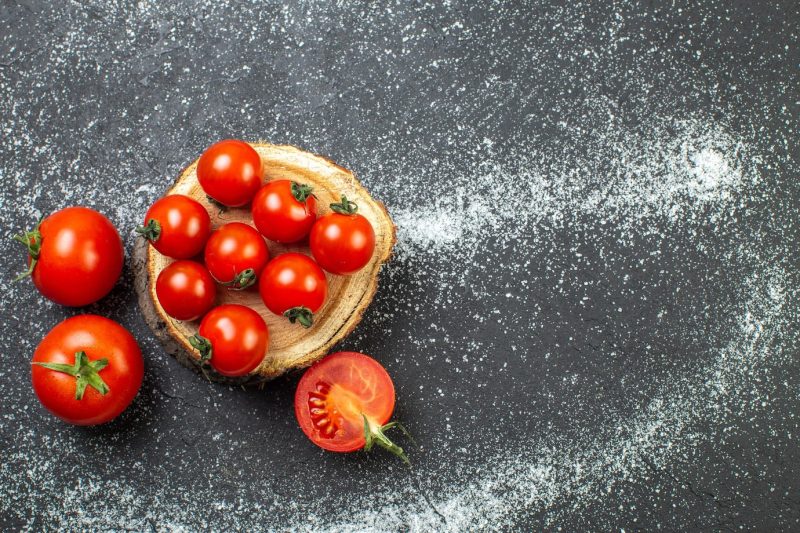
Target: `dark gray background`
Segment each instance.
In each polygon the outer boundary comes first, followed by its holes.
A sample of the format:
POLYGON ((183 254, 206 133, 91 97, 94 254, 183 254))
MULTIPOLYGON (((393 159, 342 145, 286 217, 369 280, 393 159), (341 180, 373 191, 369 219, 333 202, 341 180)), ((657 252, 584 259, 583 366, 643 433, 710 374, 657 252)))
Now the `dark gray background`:
POLYGON ((134 227, 175 176, 209 144, 226 136, 291 144, 328 156, 353 170, 395 216, 401 231, 397 255, 382 273, 380 290, 364 321, 342 347, 372 354, 387 367, 398 389, 397 415, 421 444, 410 448, 412 470, 385 454, 329 455, 311 445, 296 426, 291 406, 296 375, 247 392, 206 383, 164 354, 139 315, 129 268, 109 298, 78 312, 48 303, 27 282, 9 283, 24 266, 23 252, 9 242, 0 257, 2 319, 0 381, 0 527, 7 529, 254 530, 351 529, 786 530, 799 528, 798 345, 798 33, 798 2, 666 2, 397 3, 102 2, 56 3, 29 0, 0 6, 0 206, 5 234, 16 232, 57 208, 81 203, 101 210, 118 225, 130 254, 134 227), (131 408, 118 420, 97 429, 68 427, 41 409, 29 385, 29 359, 40 338, 61 319, 85 310, 110 316, 132 330, 147 358, 144 386, 131 408), (663 189, 687 147, 723 153, 737 178, 730 187, 663 189), (437 226, 457 239, 429 235, 437 226))

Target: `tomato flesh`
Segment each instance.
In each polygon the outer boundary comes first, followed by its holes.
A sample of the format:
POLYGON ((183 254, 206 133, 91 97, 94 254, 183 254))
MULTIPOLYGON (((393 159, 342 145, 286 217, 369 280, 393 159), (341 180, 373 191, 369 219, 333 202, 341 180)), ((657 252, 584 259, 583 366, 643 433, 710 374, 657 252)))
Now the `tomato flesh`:
POLYGON ((351 214, 331 213, 317 220, 311 230, 309 240, 312 253, 315 259, 323 269, 333 274, 346 275, 354 273, 361 269, 371 260, 375 247, 375 234, 372 225, 366 218, 359 214, 351 214))
POLYGON ((275 180, 264 185, 258 192, 253 200, 252 207, 252 215, 255 226, 267 239, 283 243, 291 243, 299 241, 307 236, 316 219, 316 198, 311 194, 302 202, 298 201, 292 193, 293 183, 289 180, 275 180))
POLYGON ((246 224, 238 222, 232 222, 222 226, 211 234, 206 245, 204 256, 206 265, 213 278, 222 283, 231 283, 244 271, 252 269, 255 277, 259 276, 269 260, 269 250, 265 241, 258 231, 246 224))
POLYGON ((262 162, 257 151, 247 143, 240 140, 231 139, 218 142, 207 149, 200 157, 196 171, 199 183, 207 195, 225 206, 234 207, 242 206, 250 202, 262 184, 263 174, 262 162))
POLYGON ((42 405, 55 415, 70 423, 80 425, 94 425, 110 421, 122 413, 135 397, 142 383, 144 366, 140 348, 131 333, 115 321, 96 315, 79 315, 65 320, 53 328, 42 340, 34 352, 32 362, 74 364, 76 351, 84 351, 91 361, 108 358, 109 364, 98 373, 110 389, 105 396, 92 387, 87 387, 81 400, 75 399, 76 377, 32 364, 32 376, 33 388, 42 405))
POLYGON ((278 256, 269 263, 262 273, 259 283, 259 292, 266 306, 271 312, 280 315, 291 309, 299 307, 307 308, 313 313, 321 308, 327 295, 327 280, 324 273, 316 263, 310 257, 297 253, 286 253, 278 256))
POLYGON ((160 272, 156 282, 156 292, 159 302, 164 310, 172 317, 178 320, 194 320, 200 317, 213 307, 216 296, 216 284, 207 269, 202 265, 196 262, 187 260, 180 260, 172 263, 160 272))
POLYGON ((59 304, 74 307, 85 306, 98 300, 110 292, 121 275, 124 259, 124 253, 121 239, 114 225, 104 216, 98 212, 84 207, 69 207, 56 212, 44 219, 40 225, 41 245, 38 259, 31 275, 34 284, 42 295, 59 304))
POLYGON ((298 384, 295 396, 295 413, 300 427, 310 440, 325 450, 339 452, 349 452, 361 449, 365 446, 364 416, 372 427, 380 427, 388 422, 393 412, 395 403, 395 391, 392 381, 385 369, 371 357, 357 352, 340 352, 330 355, 311 366, 305 373, 298 384))
POLYGON ((212 309, 203 319, 199 328, 199 335, 208 340, 211 345, 210 365, 219 373, 226 376, 243 376, 255 369, 265 357, 269 341, 268 328, 262 317, 251 308, 236 304, 225 304, 212 309))
POLYGON ((150 241, 154 248, 162 254, 177 259, 188 259, 201 253, 210 233, 210 218, 205 208, 198 202, 193 199, 183 195, 170 195, 157 200, 146 213, 144 229, 153 221, 157 223, 159 228, 157 237, 150 241))

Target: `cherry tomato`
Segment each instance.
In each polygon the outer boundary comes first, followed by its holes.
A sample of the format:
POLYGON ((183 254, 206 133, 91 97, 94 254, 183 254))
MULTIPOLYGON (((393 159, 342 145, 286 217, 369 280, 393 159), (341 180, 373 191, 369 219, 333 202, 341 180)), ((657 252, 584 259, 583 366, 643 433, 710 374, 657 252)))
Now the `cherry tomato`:
POLYGON ((122 241, 116 229, 106 217, 94 210, 84 207, 69 207, 56 212, 46 218, 33 230, 13 238, 28 247, 29 259, 29 269, 16 279, 31 275, 34 284, 43 296, 59 304, 76 307, 91 304, 109 293, 119 278, 123 267, 124 257, 122 241))
POLYGON ((159 302, 166 312, 175 319, 187 321, 196 319, 202 316, 213 307, 216 295, 216 285, 213 278, 205 267, 197 262, 186 260, 180 260, 172 263, 160 272, 156 282, 156 292, 159 302))
POLYGON ((298 322, 307 328, 313 324, 313 315, 324 303, 327 293, 327 281, 324 273, 312 259, 302 254, 296 253, 287 253, 278 256, 268 264, 262 273, 259 285, 259 292, 267 308, 273 313, 287 317, 291 323, 298 322))
POLYGON ((276 180, 268 183, 260 189, 253 200, 252 207, 252 217, 256 227, 266 238, 283 243, 291 243, 299 241, 307 236, 316 218, 316 198, 312 195, 312 187, 287 180, 276 180))
POLYGON ((395 404, 395 390, 391 379, 385 369, 371 357, 357 352, 339 352, 330 355, 311 366, 300 379, 296 391, 294 404, 297 421, 308 438, 323 449, 336 452, 350 452, 362 449, 369 451, 375 443, 409 462, 405 453, 384 434, 386 430, 397 427, 407 434, 404 428, 395 422, 389 423, 395 404))
POLYGON ((262 317, 251 308, 236 304, 225 304, 212 309, 203 319, 199 328, 199 333, 188 340, 199 351, 201 364, 207 362, 219 373, 226 376, 241 376, 247 374, 256 368, 265 357, 269 341, 268 328, 262 317))
POLYGON ((122 413, 135 397, 142 383, 144 367, 141 351, 134 337, 123 327, 115 321, 96 315, 87 314, 68 318, 53 328, 41 341, 35 351, 32 360, 32 380, 34 390, 43 406, 55 415, 70 423, 80 425, 94 425, 110 421, 122 413))
POLYGON ((210 233, 210 217, 205 208, 198 202, 193 199, 183 195, 169 195, 156 201, 146 213, 144 225, 135 230, 150 242, 157 251, 164 255, 177 259, 187 259, 195 256, 202 251, 210 233))
POLYGON ((226 206, 234 207, 242 206, 250 202, 262 184, 263 172, 261 159, 257 151, 247 143, 239 140, 223 140, 209 147, 200 157, 196 171, 199 182, 206 194, 216 201, 226 206))
POLYGON ((246 224, 238 222, 232 222, 222 226, 212 233, 206 245, 204 257, 207 268, 213 277, 219 282, 231 289, 240 290, 253 285, 269 260, 269 250, 262 236, 253 228, 246 224))
POLYGON ((341 203, 335 203, 330 206, 333 212, 317 220, 310 233, 310 248, 315 259, 323 269, 334 274, 351 274, 363 268, 371 259, 375 246, 375 234, 371 224, 366 218, 357 213, 357 207, 355 203, 348 201, 346 197, 342 196, 341 203))

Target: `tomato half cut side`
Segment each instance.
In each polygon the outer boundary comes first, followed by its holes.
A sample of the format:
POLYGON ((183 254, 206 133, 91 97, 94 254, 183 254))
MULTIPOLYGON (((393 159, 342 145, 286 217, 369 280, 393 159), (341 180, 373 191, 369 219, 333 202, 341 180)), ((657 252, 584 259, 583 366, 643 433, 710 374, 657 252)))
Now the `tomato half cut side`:
POLYGON ((391 378, 383 367, 371 357, 357 352, 339 352, 330 355, 311 366, 299 381, 295 396, 295 412, 299 425, 309 439, 323 449, 335 452, 350 452, 362 449, 369 450, 375 443, 409 462, 403 450, 386 437, 385 431, 395 426, 406 431, 395 422, 389 422, 395 406, 395 391, 391 378))

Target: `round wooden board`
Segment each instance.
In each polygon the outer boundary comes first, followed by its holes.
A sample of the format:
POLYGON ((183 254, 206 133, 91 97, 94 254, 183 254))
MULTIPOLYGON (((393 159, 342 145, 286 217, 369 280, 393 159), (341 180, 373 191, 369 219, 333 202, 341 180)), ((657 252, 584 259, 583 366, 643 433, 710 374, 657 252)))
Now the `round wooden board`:
MULTIPOLYGON (((209 378, 222 382, 247 384, 266 381, 291 370, 305 367, 327 354, 330 349, 354 329, 376 292, 380 267, 390 258, 396 237, 396 229, 384 205, 372 198, 351 172, 322 157, 289 146, 264 143, 252 143, 262 158, 265 180, 288 179, 311 185, 318 200, 319 216, 330 213, 329 204, 340 199, 342 193, 358 204, 359 212, 371 222, 376 234, 376 248, 370 263, 352 276, 339 276, 326 273, 329 289, 326 304, 315 314, 313 327, 306 329, 268 311, 263 304, 255 287, 244 291, 230 291, 218 285, 217 303, 237 303, 249 306, 259 312, 268 325, 270 340, 268 351, 262 363, 250 374, 241 378, 231 379, 206 371, 209 378)), ((155 284, 158 274, 173 261, 158 252, 143 239, 137 239, 133 261, 139 302, 146 320, 167 350, 185 365, 198 370, 198 355, 186 339, 198 332, 199 321, 189 322, 174 320, 165 313, 156 296, 155 284)), ((184 194, 197 200, 207 208, 214 229, 228 222, 237 221, 252 224, 249 207, 228 209, 224 212, 209 202, 197 179, 195 162, 185 169, 166 194, 184 194)), ((271 258, 288 251, 310 254, 307 243, 288 245, 267 241, 271 258)))

